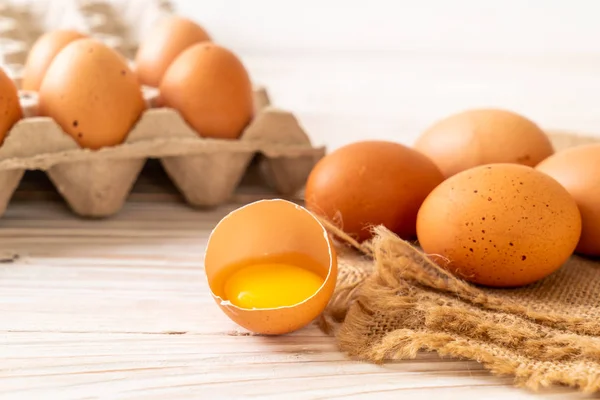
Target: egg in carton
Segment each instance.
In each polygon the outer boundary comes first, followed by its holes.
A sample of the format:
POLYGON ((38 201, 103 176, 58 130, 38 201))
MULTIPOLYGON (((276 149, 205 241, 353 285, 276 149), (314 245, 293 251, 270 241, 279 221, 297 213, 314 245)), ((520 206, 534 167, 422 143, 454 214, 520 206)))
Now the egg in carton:
MULTIPOLYGON (((227 140, 201 137, 175 109, 157 107, 158 89, 143 87, 147 107, 123 143, 95 150, 83 148, 51 118, 37 116, 37 93, 20 90, 20 101, 25 116, 11 128, 0 148, 0 215, 4 212, 25 171, 30 170, 43 170, 75 214, 86 217, 107 217, 121 210, 147 159, 158 159, 169 177, 190 205, 201 207, 215 206, 226 202, 237 188, 252 161, 256 158, 259 174, 265 184, 282 195, 292 195, 301 189, 314 165, 325 153, 324 147, 313 147, 307 135, 293 114, 272 106, 265 87, 253 87, 254 116, 238 140, 227 140)), ((97 1, 79 3, 79 9, 84 17, 80 21, 96 21, 91 35, 114 41, 115 45, 123 45, 124 30, 103 26, 98 21, 109 21, 92 16, 105 15, 110 4, 97 1)), ((8 64, 13 65, 13 77, 18 86, 20 80, 20 68, 24 62, 23 53, 17 50, 31 45, 31 31, 25 32, 13 29, 3 38, 14 47, 12 54, 8 45, 0 48, 8 64)), ((21 14, 30 17, 33 13, 5 12, 4 18, 18 19, 21 14)))
POLYGON ((160 18, 173 13, 173 7, 168 0, 11 0, 0 0, 0 53, 4 56, 0 60, 0 65, 18 80, 23 65, 27 56, 27 51, 42 33, 58 29, 72 29, 84 33, 101 41, 130 59, 134 57, 139 42, 160 18))
POLYGON ((149 107, 143 114, 123 144, 96 150, 83 149, 49 117, 36 117, 37 100, 35 93, 21 92, 21 101, 25 117, 12 128, 0 149, 0 214, 4 211, 26 170, 43 170, 75 213, 87 217, 103 217, 113 215, 121 209, 148 157, 159 159, 166 172, 189 204, 202 207, 218 205, 228 200, 240 182, 253 158, 258 154, 258 171, 266 184, 282 195, 291 195, 301 189, 314 164, 324 155, 324 148, 312 147, 308 138, 293 114, 270 106, 265 88, 255 88, 256 115, 238 140, 228 141, 200 137, 174 109, 153 107, 156 91, 147 87, 144 94, 149 107))

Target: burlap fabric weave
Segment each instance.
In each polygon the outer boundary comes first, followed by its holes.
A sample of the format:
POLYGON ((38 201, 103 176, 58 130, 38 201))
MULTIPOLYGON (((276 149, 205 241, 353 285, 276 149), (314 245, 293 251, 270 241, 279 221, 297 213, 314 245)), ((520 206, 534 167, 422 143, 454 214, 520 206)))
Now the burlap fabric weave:
MULTIPOLYGON (((567 385, 586 392, 600 392, 600 262, 574 256, 554 274, 532 285, 516 289, 492 289, 475 286, 458 279, 435 265, 416 247, 381 227, 376 227, 373 241, 359 245, 328 222, 323 221, 339 240, 339 282, 332 301, 320 321, 323 329, 336 336, 340 349, 355 358, 374 362, 414 358, 420 350, 434 351, 442 355, 478 361, 494 374, 514 376, 516 385, 535 389, 556 384, 567 385)), ((556 150, 597 140, 592 138, 565 134, 552 134, 556 150)))

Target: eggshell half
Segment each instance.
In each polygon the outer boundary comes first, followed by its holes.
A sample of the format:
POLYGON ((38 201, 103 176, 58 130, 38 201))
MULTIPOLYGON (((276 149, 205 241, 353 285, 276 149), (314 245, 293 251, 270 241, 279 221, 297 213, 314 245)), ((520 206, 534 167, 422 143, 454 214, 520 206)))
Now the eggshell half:
POLYGON ((575 202, 568 192, 554 179, 530 167, 514 164, 491 164, 470 169, 455 175, 445 181, 430 193, 419 211, 417 221, 417 232, 420 245, 437 262, 461 278, 482 285, 498 287, 513 287, 529 284, 545 277, 561 267, 574 251, 581 233, 581 218, 575 202))
POLYGON ((325 309, 334 291, 337 278, 337 259, 336 254, 326 230, 310 212, 295 203, 280 199, 257 201, 237 209, 224 217, 214 229, 208 241, 204 262, 206 275, 211 293, 216 302, 228 317, 241 326, 255 333, 273 335, 289 333, 309 324, 325 309), (325 278, 321 287, 314 295, 295 305, 286 307, 262 309, 244 309, 234 305, 223 297, 224 289, 224 280, 235 267, 250 260, 265 261, 285 261, 289 253, 298 256, 325 278))
POLYGON ((555 152, 551 142, 543 130, 532 121, 523 116, 511 111, 500 109, 473 109, 455 114, 438 121, 421 134, 414 146, 417 150, 428 156, 440 169, 446 178, 457 173, 476 166, 495 163, 512 163, 529 166, 534 166, 555 152))
POLYGON ((536 169, 549 175, 558 181, 573 197, 577 203, 582 217, 582 234, 576 250, 578 253, 590 256, 600 256, 600 144, 591 144, 571 148, 561 151, 541 162, 536 169))

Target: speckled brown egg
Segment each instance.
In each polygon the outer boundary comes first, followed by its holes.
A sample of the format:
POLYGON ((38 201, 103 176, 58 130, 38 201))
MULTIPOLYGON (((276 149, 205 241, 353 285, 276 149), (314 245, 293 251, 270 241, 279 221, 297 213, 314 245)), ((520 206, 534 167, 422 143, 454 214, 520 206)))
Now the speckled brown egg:
POLYGON ((51 117, 83 148, 97 149, 122 143, 139 118, 146 107, 139 84, 123 57, 114 50, 94 39, 81 39, 68 44, 55 58, 44 77, 39 93, 39 115, 51 117))
POLYGON ((76 40, 88 37, 84 34, 74 30, 65 29, 63 30, 56 30, 45 33, 38 38, 32 47, 28 54, 23 73, 22 86, 23 90, 38 91, 47 69, 57 54, 68 44, 76 40))
POLYGON ((192 45, 177 57, 166 72, 160 86, 160 104, 177 110, 191 127, 202 137, 222 139, 238 139, 252 118, 254 109, 252 84, 248 72, 239 58, 231 51, 219 45, 209 42, 192 45))
POLYGON ((600 256, 600 144, 590 144, 570 148, 559 152, 539 164, 536 169, 549 175, 563 185, 576 201, 582 217, 582 234, 576 250, 578 253, 590 256, 600 256))
POLYGON ((23 112, 19 100, 17 88, 14 82, 9 77, 4 70, 0 68, 0 114, 3 118, 0 118, 0 145, 3 143, 5 138, 12 128, 23 116, 23 112))
POLYGON ((435 186, 442 182, 443 176, 437 167, 425 156, 401 144, 385 141, 362 141, 350 144, 337 149, 324 157, 315 165, 308 178, 305 190, 305 200, 307 208, 314 213, 323 216, 337 224, 347 233, 360 242, 372 237, 371 228, 377 225, 383 225, 406 240, 416 237, 416 216, 422 202, 435 186))
POLYGON ((143 39, 136 54, 135 61, 136 66, 135 71, 141 83, 148 86, 158 87, 163 76, 166 70, 179 54, 192 45, 197 43, 212 40, 205 29, 195 22, 185 17, 174 15, 170 15, 158 21, 154 27, 147 34, 143 39))
POLYGON ((514 164, 493 164, 476 167, 459 173, 445 181, 430 193, 419 211, 417 221, 417 232, 420 245, 438 263, 463 279, 478 284, 497 287, 512 287, 524 285, 540 280, 560 268, 573 252, 581 235, 581 218, 575 201, 563 186, 549 176, 530 167, 514 164))
POLYGON ((530 119, 511 111, 499 109, 475 109, 457 113, 435 123, 420 135, 415 144, 416 149, 429 157, 441 170, 447 178, 459 172, 476 166, 495 163, 512 163, 530 166, 534 166, 554 153, 553 146, 544 131, 530 119))

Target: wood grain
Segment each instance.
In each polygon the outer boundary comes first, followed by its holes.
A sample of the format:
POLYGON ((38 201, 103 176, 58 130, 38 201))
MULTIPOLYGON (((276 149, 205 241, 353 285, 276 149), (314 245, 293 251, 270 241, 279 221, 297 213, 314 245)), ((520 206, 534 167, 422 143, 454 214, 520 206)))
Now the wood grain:
MULTIPOLYGON (((44 197, 42 188, 32 197, 33 187, 44 187, 34 176, 24 183, 0 225, 0 398, 113 399, 147 399, 250 398, 279 399, 391 398, 429 399, 433 396, 446 399, 499 398, 535 399, 541 396, 511 387, 511 379, 492 377, 476 362, 440 358, 433 354, 423 353, 415 360, 376 365, 351 360, 337 350, 334 340, 312 326, 286 336, 266 337, 251 335, 226 318, 210 298, 203 272, 202 258, 209 232, 219 219, 243 203, 235 202, 212 210, 195 210, 177 200, 169 185, 161 186, 160 176, 146 174, 142 178, 157 184, 143 200, 132 199, 118 216, 101 220, 83 220, 72 215, 62 201, 44 197), (151 192, 171 193, 174 199, 151 198, 151 192)), ((544 398, 584 398, 577 394, 557 389, 544 393, 544 398)))
MULTIPOLYGON (((579 399, 590 398, 560 387, 537 394, 512 387, 510 378, 491 377, 477 362, 444 359, 424 352, 415 360, 374 365, 351 360, 337 350, 334 340, 312 326, 287 336, 271 338, 250 335, 226 318, 210 298, 204 277, 202 259, 209 231, 227 212, 248 201, 277 195, 248 177, 229 205, 209 210, 189 208, 155 162, 148 164, 122 212, 112 218, 91 221, 75 218, 42 173, 27 173, 0 224, 0 399, 338 399, 579 399)), ((481 2, 463 0, 443 5, 439 2, 399 2, 401 10, 387 8, 392 2, 286 2, 225 0, 221 1, 177 1, 182 12, 203 22, 220 42, 240 53, 255 82, 266 86, 275 105, 294 111, 315 144, 335 148, 358 139, 388 139, 410 144, 433 120, 466 107, 504 106, 526 114, 547 128, 597 132, 600 125, 598 94, 600 83, 597 34, 600 30, 591 0, 572 8, 565 2, 538 1, 537 6, 514 0, 495 8, 481 2), (577 21, 564 30, 565 20, 577 21)))

